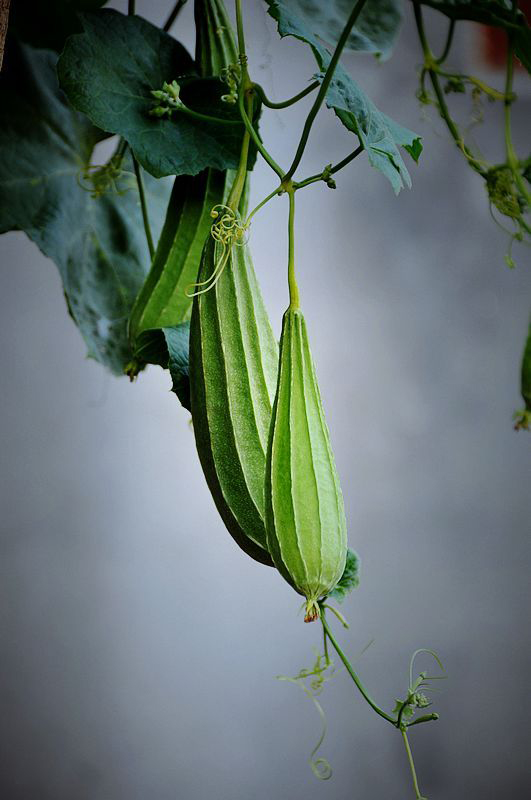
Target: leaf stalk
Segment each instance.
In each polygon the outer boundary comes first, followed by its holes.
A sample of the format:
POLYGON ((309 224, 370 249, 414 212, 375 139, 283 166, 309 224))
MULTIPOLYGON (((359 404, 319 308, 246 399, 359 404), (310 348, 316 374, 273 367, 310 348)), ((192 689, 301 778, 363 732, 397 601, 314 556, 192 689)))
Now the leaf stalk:
POLYGON ((351 13, 343 30, 326 71, 317 96, 307 117, 295 156, 291 165, 286 174, 286 179, 291 179, 295 172, 302 158, 310 133, 315 118, 323 102, 335 72, 338 63, 352 29, 362 10, 367 0, 358 0, 351 13))

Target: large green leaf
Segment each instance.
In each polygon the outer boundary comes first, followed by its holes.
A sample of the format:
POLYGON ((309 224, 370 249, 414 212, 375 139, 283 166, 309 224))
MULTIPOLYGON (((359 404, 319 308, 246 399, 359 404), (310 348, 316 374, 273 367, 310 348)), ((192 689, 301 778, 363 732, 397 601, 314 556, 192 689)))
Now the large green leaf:
POLYGON ((149 113, 153 106, 152 90, 160 90, 165 82, 170 83, 176 79, 181 86, 181 100, 194 111, 238 121, 237 109, 221 101, 221 96, 227 92, 227 86, 218 78, 194 78, 194 63, 184 48, 171 37, 140 17, 124 15, 112 10, 103 10, 97 13, 81 15, 84 32, 69 39, 58 64, 60 82, 73 106, 87 114, 94 124, 107 131, 121 135, 131 146, 139 162, 154 176, 196 174, 206 167, 222 169, 238 167, 243 129, 242 124, 218 124, 192 118, 183 111, 176 111, 171 118, 154 117, 149 113))
MULTIPOLYGON (((337 42, 353 7, 353 0, 328 0, 324 3, 317 0, 267 0, 270 15, 279 22, 279 27, 300 26, 315 37, 333 45, 337 42)), ((398 34, 402 18, 401 7, 401 0, 368 0, 351 32, 345 48, 355 51, 374 53, 384 59, 390 56, 398 34)), ((293 31, 286 31, 282 36, 293 31)))
MULTIPOLYGON (((338 65, 326 96, 326 105, 333 109, 344 125, 357 136, 360 142, 366 150, 370 163, 387 177, 397 194, 403 186, 411 187, 411 179, 398 148, 403 147, 417 162, 422 150, 421 138, 415 133, 400 125, 381 112, 343 68, 338 65)), ((297 15, 291 2, 276 0, 270 4, 269 12, 278 21, 278 28, 280 36, 293 36, 310 45, 317 61, 320 71, 316 78, 322 80, 331 56, 308 25, 306 19, 297 15)))
MULTIPOLYGON (((101 135, 84 116, 72 110, 58 86, 55 69, 56 55, 48 51, 34 50, 28 46, 9 47, 5 72, 0 77, 0 231, 23 230, 59 268, 70 312, 82 334, 91 356, 119 375, 131 357, 127 336, 127 320, 133 301, 143 282, 149 263, 136 188, 131 179, 124 194, 111 193, 95 198, 87 188, 82 188, 80 177, 89 163, 94 145, 101 135)), ((159 233, 170 188, 167 181, 150 180, 148 184, 151 216, 155 235, 159 233)))
POLYGON ((453 20, 468 20, 478 22, 490 26, 502 28, 513 35, 516 55, 529 72, 531 72, 531 28, 528 23, 525 14, 520 9, 513 12, 511 0, 419 0, 422 4, 437 10, 453 20))
POLYGON ((9 22, 9 31, 19 39, 36 47, 50 49, 60 52, 63 48, 67 37, 83 30, 77 12, 94 11, 106 4, 107 0, 45 0, 13 0, 10 7, 9 22))
MULTIPOLYGON (((416 162, 422 150, 421 138, 417 134, 402 126, 380 111, 349 75, 338 65, 326 97, 326 103, 329 108, 333 108, 338 117, 349 130, 356 134, 367 152, 370 164, 384 174, 391 183, 396 194, 405 186, 411 188, 411 179, 398 147, 403 147, 416 162)), ((318 77, 322 79, 323 72, 318 77)))

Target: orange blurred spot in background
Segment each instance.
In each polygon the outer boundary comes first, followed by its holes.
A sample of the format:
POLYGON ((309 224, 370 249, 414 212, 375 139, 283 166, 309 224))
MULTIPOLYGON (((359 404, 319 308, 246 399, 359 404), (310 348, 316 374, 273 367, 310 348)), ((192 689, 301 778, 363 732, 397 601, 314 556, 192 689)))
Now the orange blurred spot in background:
MULTIPOLYGON (((490 68, 505 68, 507 49, 507 37, 505 32, 501 28, 497 28, 486 26, 482 26, 482 54, 483 58, 490 68)), ((519 7, 524 13, 528 21, 531 22, 531 0, 520 0, 519 7)), ((518 68, 522 68, 520 62, 516 59, 515 59, 518 68)))

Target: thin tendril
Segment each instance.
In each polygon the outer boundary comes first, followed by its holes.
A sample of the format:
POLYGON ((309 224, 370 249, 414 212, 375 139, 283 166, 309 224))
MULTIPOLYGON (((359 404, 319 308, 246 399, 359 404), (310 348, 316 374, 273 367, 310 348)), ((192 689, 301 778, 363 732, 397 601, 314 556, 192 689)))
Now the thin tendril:
MULTIPOLYGON (((412 655, 410 660, 409 671, 409 686, 412 687, 413 685, 413 665, 416 657, 422 653, 425 653, 432 656, 435 660, 444 674, 444 667, 441 661, 437 655, 433 650, 425 648, 418 648, 412 655)), ((442 678, 446 676, 438 676, 442 678)))
POLYGON ((319 780, 328 780, 332 775, 332 769, 328 760, 322 757, 315 757, 322 745, 327 733, 326 715, 317 697, 323 690, 325 682, 331 679, 335 673, 333 662, 329 659, 326 649, 324 655, 316 654, 316 660, 312 670, 304 668, 294 677, 278 675, 277 679, 298 685, 310 699, 313 703, 320 717, 322 724, 322 730, 318 741, 312 750, 309 759, 309 763, 313 773, 319 780), (305 685, 304 681, 311 678, 310 686, 305 685), (330 669, 329 675, 325 673, 330 669), (322 663, 324 659, 324 667, 322 663))
POLYGON ((337 618, 340 621, 344 628, 348 629, 350 627, 348 622, 338 609, 324 602, 321 607, 324 608, 329 609, 337 618))
POLYGON ((247 241, 246 237, 247 225, 242 223, 238 213, 226 205, 218 204, 211 211, 211 216, 215 221, 211 227, 211 236, 215 243, 215 255, 213 272, 206 280, 200 281, 188 287, 185 293, 190 298, 210 291, 219 281, 228 261, 233 246, 243 246, 247 241), (190 292, 191 288, 197 291, 190 292))

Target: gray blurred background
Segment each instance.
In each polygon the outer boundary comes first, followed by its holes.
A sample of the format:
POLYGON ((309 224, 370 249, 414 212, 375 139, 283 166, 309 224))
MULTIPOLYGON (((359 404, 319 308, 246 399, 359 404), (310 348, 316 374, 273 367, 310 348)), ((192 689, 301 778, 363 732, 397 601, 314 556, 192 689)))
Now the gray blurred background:
MULTIPOLYGON (((414 797, 400 736, 365 705, 344 671, 327 685, 321 699, 328 716, 328 735, 321 752, 333 764, 333 778, 324 784, 314 777, 306 761, 321 731, 317 713, 300 688, 274 679, 310 665, 321 640, 318 625, 303 625, 299 599, 277 573, 250 560, 235 546, 217 516, 198 463, 188 416, 171 393, 168 374, 151 367, 133 386, 85 358, 85 347, 67 313, 56 268, 20 233, 1 237, 1 448, 2 476, 0 720, 0 796, 9 800, 215 800, 252 799, 406 800, 414 797)), ((529 741, 531 651, 529 646, 530 436, 512 431, 511 414, 522 403, 518 393, 519 366, 530 306, 529 252, 515 248, 518 269, 510 271, 503 262, 508 238, 490 221, 483 183, 467 169, 432 109, 423 114, 414 96, 419 53, 408 8, 406 22, 393 61, 380 67, 371 57, 347 56, 345 64, 382 110, 423 135, 425 149, 419 168, 409 161, 414 187, 396 199, 387 181, 368 166, 363 156, 339 175, 335 193, 320 184, 297 195, 297 261, 302 296, 346 503, 350 542, 363 559, 361 585, 342 607, 352 627, 337 634, 353 658, 373 638, 374 642, 356 664, 370 691, 387 710, 406 690, 409 655, 419 646, 439 652, 449 676, 435 702, 442 719, 410 732, 423 792, 434 800, 525 796, 531 789, 529 741)), ((294 40, 280 41, 261 1, 244 2, 251 72, 275 100, 298 92, 315 68, 309 50, 294 40)), ((272 201, 253 222, 251 244, 255 265, 277 331, 286 303, 286 197, 272 201)), ((329 112, 321 112, 300 175, 308 175, 345 156, 356 144, 329 112)), ((262 132, 275 157, 286 166, 293 152, 309 102, 290 111, 263 113, 262 132)), ((457 37, 455 62, 474 70, 475 31, 466 25, 457 37)), ((477 138, 491 156, 502 155, 500 119, 495 112, 477 138)), ((273 173, 260 162, 253 177, 251 202, 258 201, 276 185, 273 173)), ((170 2, 138 2, 138 13, 159 24, 167 17, 170 2)), ((193 47, 192 3, 174 27, 174 34, 193 47)), ((520 102, 517 143, 528 142, 529 93, 520 102)))

